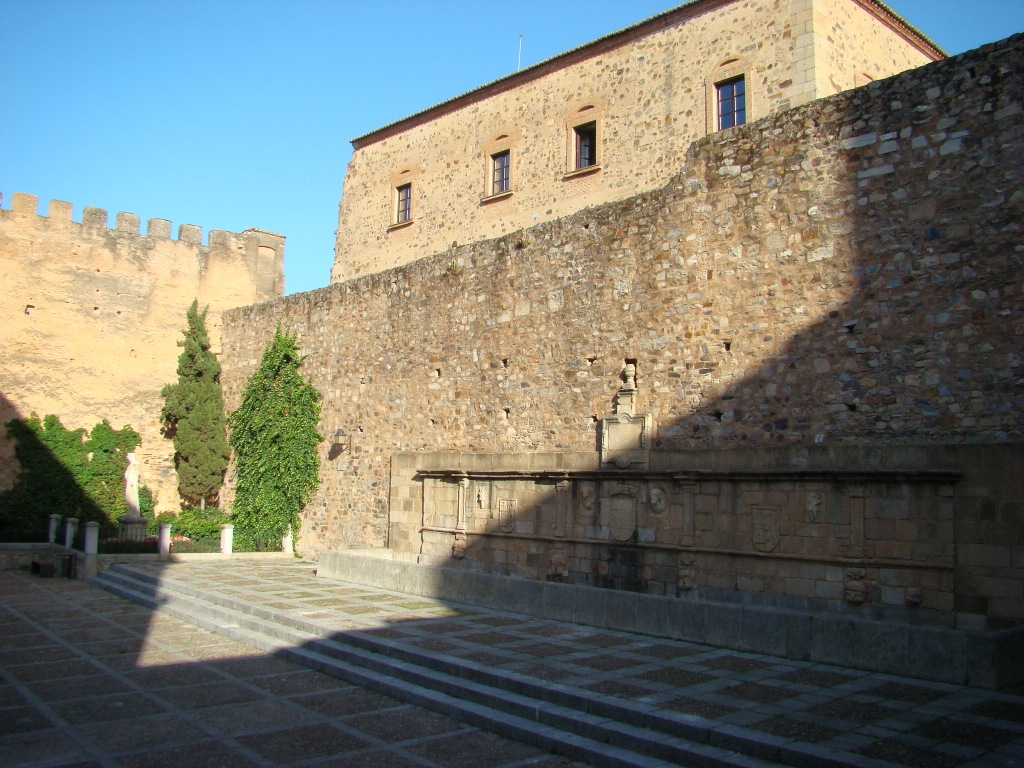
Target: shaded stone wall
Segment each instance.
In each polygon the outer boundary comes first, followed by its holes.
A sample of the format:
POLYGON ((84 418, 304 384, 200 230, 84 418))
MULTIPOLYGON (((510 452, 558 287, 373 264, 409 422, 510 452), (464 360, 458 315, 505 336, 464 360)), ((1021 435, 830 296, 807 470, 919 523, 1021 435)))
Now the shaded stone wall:
MULTIPOLYGON (((707 138, 693 145, 679 174, 666 188, 575 214, 496 240, 455 248, 397 269, 225 314, 224 374, 231 408, 279 319, 300 336, 308 379, 324 393, 323 433, 342 428, 352 436, 351 446, 323 446, 322 487, 306 510, 300 546, 307 553, 352 546, 386 546, 390 512, 392 539, 422 549, 421 520, 405 515, 388 485, 392 457, 399 452, 547 453, 545 469, 560 469, 551 454, 589 452, 597 462, 597 422, 609 413, 627 360, 637 367, 637 412, 652 414, 651 453, 770 446, 784 457, 811 446, 922 446, 1008 444, 1024 440, 1022 254, 1022 37, 1016 38, 707 138)), ((1015 471, 985 487, 957 485, 951 510, 956 548, 940 548, 969 579, 977 603, 964 611, 1011 618, 1024 616, 1019 570, 1024 562, 1015 471)), ((939 501, 917 506, 919 522, 925 524, 939 501)), ((707 571, 733 571, 732 586, 742 589, 731 560, 707 571)), ((1000 466, 1012 468, 1022 455, 1016 445, 1000 466)), ((885 541, 888 522, 871 534, 885 541)), ((478 544, 468 537, 466 561, 478 544)), ((948 527, 937 538, 951 545, 948 527)))
MULTIPOLYGON (((31 413, 58 415, 67 428, 89 428, 105 417, 116 429, 128 423, 142 436, 140 479, 157 494, 159 510, 179 509, 172 443, 159 433, 160 388, 176 379, 176 365, 187 309, 193 299, 210 308, 207 320, 214 348, 219 349, 222 310, 283 295, 284 236, 253 229, 238 233, 211 231, 205 246, 200 226, 181 224, 177 239, 171 239, 171 221, 151 218, 144 236, 136 214, 117 213, 113 229, 108 227, 107 210, 85 206, 81 222, 73 222, 71 203, 51 200, 47 216, 39 216, 37 196, 14 193, 10 209, 0 210, 0 267, 5 278, 0 307, 4 319, 0 377, 4 421, 31 413)), ((12 449, 0 432, 0 487, 8 487, 15 471, 12 449)))

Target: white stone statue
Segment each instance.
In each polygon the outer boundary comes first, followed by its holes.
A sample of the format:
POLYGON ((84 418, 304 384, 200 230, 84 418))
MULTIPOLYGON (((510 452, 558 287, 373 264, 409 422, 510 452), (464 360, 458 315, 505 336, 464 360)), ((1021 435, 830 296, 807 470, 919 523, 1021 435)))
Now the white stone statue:
POLYGON ((127 517, 133 518, 137 518, 141 517, 139 497, 139 463, 137 457, 132 451, 127 454, 128 464, 124 474, 125 486, 125 492, 124 496, 128 511, 127 517))

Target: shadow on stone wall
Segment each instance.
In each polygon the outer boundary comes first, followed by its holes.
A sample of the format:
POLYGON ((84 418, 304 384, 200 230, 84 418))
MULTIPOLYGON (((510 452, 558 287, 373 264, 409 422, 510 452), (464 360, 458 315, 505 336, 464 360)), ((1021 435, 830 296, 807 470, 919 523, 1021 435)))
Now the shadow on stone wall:
MULTIPOLYGON (((986 449, 1024 438, 1024 381, 1020 230, 1024 215, 1024 136, 1022 37, 975 51, 964 64, 941 63, 698 142, 692 168, 676 181, 652 231, 687 230, 687 222, 703 221, 732 243, 729 254, 691 249, 688 266, 732 275, 731 291, 716 295, 708 282, 700 313, 710 320, 686 319, 689 328, 703 327, 701 347, 681 345, 680 356, 696 351, 671 388, 682 395, 673 402, 656 391, 666 381, 664 352, 645 338, 680 339, 681 328, 651 325, 642 304, 660 300, 655 277, 641 272, 654 253, 637 248, 632 309, 622 312, 622 325, 632 330, 622 347, 622 364, 637 362, 638 412, 655 403, 654 453, 676 451, 677 470, 704 463, 688 451, 747 447, 773 451, 779 466, 797 467, 809 450, 825 453, 829 446, 864 446, 863 465, 834 468, 879 473, 866 504, 882 519, 831 549, 815 552, 795 548, 789 554, 825 562, 888 568, 934 566, 950 575, 925 580, 925 605, 942 610, 1020 619, 1024 602, 1013 562, 1021 544, 1022 451, 986 449), (908 492, 909 502, 897 502, 881 471, 906 469, 911 473, 952 468, 965 474, 954 505, 941 501, 942 489, 908 492), (925 447, 908 466, 892 466, 885 446, 925 447), (771 138, 781 125, 788 145, 774 149, 771 138), (744 324, 712 327, 730 313, 744 324), (696 391, 701 402, 691 409, 685 401, 696 391), (932 503, 913 500, 934 493, 932 503)), ((554 573, 640 591, 657 565, 650 555, 622 544, 588 545, 586 573, 574 570, 574 545, 551 540, 554 573)), ((493 538, 455 533, 451 553, 467 567, 523 575, 545 568, 536 535, 522 538, 531 555, 504 553, 520 567, 496 563, 493 538)), ((720 563, 702 575, 703 584, 741 592, 743 583, 771 593, 796 572, 769 574, 752 562, 746 575, 720 563)), ((885 573, 867 572, 874 599, 920 604, 921 579, 904 575, 887 585, 885 573)), ((819 519, 766 502, 763 509, 780 516, 782 535, 805 536, 819 519)), ((759 531, 710 529, 723 540, 748 548, 759 531)), ((841 600, 851 577, 846 573, 816 596, 841 600)), ((556 508, 553 494, 527 502, 530 509, 556 508)), ((849 529, 851 503, 833 508, 849 529)), ((641 519, 648 500, 638 499, 641 519)))
POLYGON ((0 491, 0 541, 44 542, 48 540, 49 515, 53 514, 77 518, 81 521, 106 521, 106 515, 78 483, 73 474, 38 436, 21 421, 25 418, 4 395, 0 393, 0 424, 3 430, 2 450, 0 458, 3 475, 10 478, 8 485, 0 491))

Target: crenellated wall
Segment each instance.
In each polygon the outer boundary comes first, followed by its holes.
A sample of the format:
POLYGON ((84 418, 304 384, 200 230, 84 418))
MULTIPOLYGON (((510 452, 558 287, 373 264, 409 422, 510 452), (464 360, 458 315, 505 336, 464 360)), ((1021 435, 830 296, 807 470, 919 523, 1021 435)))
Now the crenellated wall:
POLYGON ((1002 621, 1024 619, 1024 534, 1020 525, 1024 456, 1024 277, 1024 35, 697 141, 669 186, 492 240, 455 248, 395 269, 225 314, 224 377, 231 409, 279 321, 299 335, 306 376, 325 396, 321 432, 352 437, 322 445, 321 487, 305 511, 299 546, 308 555, 349 547, 383 547, 465 568, 590 583, 632 581, 632 587, 669 594, 676 589, 758 592, 781 599, 843 601, 847 593, 902 611, 912 603, 970 627, 966 615, 1002 621), (649 465, 632 471, 601 462, 599 421, 612 414, 626 364, 636 366, 635 412, 649 415, 649 465), (550 524, 561 512, 574 516, 560 530, 583 541, 553 559, 550 524), (591 505, 619 523, 582 523, 583 483, 593 483, 591 505), (476 481, 498 489, 476 494, 476 481))
MULTIPOLYGON (((215 349, 219 349, 223 310, 284 295, 284 236, 253 229, 238 233, 212 230, 205 246, 201 227, 182 223, 176 240, 171 238, 171 221, 151 218, 143 236, 138 215, 120 212, 109 229, 107 210, 85 206, 79 223, 72 219, 72 203, 52 200, 45 215, 39 215, 37 196, 15 192, 9 209, 0 209, 0 266, 4 280, 0 301, 3 353, 0 357, 0 389, 7 404, 4 416, 55 413, 69 428, 89 428, 105 417, 117 428, 129 423, 141 434, 141 478, 158 496, 158 509, 178 509, 172 444, 159 433, 160 388, 176 379, 176 361, 187 308, 194 298, 209 308, 208 324, 215 349)), ((10 445, 0 440, 0 488, 9 486, 15 470, 10 445)))

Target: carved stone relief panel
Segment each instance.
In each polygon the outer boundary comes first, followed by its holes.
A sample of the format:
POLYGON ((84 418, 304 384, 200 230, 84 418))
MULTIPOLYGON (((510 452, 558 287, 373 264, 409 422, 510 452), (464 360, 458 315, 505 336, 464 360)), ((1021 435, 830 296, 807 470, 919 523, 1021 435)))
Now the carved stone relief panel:
POLYGON ((457 529, 465 530, 467 525, 467 521, 471 518, 473 511, 472 505, 473 501, 471 490, 471 482, 467 476, 459 480, 459 501, 458 505, 459 513, 459 517, 457 523, 457 529))
POLYGON ((637 509, 638 483, 609 483, 607 487, 608 519, 609 531, 612 539, 622 542, 629 541, 635 533, 637 524, 637 509))
POLYGON ((547 574, 550 579, 559 581, 563 581, 569 577, 569 566, 567 550, 564 546, 553 547, 549 552, 549 564, 547 574))
POLYGON ((779 511, 778 507, 762 506, 753 506, 751 510, 752 526, 752 538, 755 548, 762 552, 772 552, 779 546, 779 511))
POLYGON ((693 553, 681 552, 678 557, 678 567, 677 586, 678 590, 682 592, 694 589, 696 585, 696 557, 693 553))
POLYGON ((641 414, 634 416, 627 414, 620 414, 604 417, 601 423, 601 464, 610 464, 620 469, 635 468, 645 468, 649 461, 650 436, 652 420, 651 414, 641 414))
POLYGON ((553 535, 560 537, 565 537, 571 530, 571 511, 570 484, 566 479, 557 483, 555 489, 555 518, 553 522, 553 535))
POLYGON ((819 522, 822 518, 823 513, 824 495, 823 491, 817 486, 809 486, 805 495, 805 501, 806 521, 814 523, 819 522))
POLYGON ((685 481, 681 483, 682 489, 682 506, 681 539, 681 543, 692 543, 694 536, 694 517, 696 498, 697 483, 692 481, 685 481))
POLYGON ((850 536, 849 543, 844 552, 847 556, 861 557, 865 555, 865 504, 867 493, 866 485, 855 483, 846 486, 846 515, 850 525, 850 536))
POLYGON ((650 514, 655 517, 665 517, 668 511, 669 501, 669 493, 665 485, 658 484, 652 484, 649 489, 649 504, 650 514))
POLYGON ((864 580, 867 572, 864 569, 852 568, 847 570, 846 574, 847 578, 844 584, 844 597, 847 602, 853 605, 859 605, 863 604, 867 601, 868 591, 868 585, 864 580))
POLYGON ((452 558, 457 559, 464 559, 468 549, 468 538, 465 532, 458 531, 455 535, 451 551, 452 558))
POLYGON ((598 497, 596 483, 589 481, 583 481, 577 484, 577 511, 580 519, 586 521, 593 520, 596 512, 598 497))
POLYGON ((498 498, 498 520, 500 529, 506 533, 512 533, 515 529, 516 520, 518 509, 518 500, 511 498, 498 498))
POLYGON ((474 508, 478 514, 482 512, 486 517, 490 517, 491 507, 490 501, 491 491, 490 481, 476 481, 474 484, 474 508))

